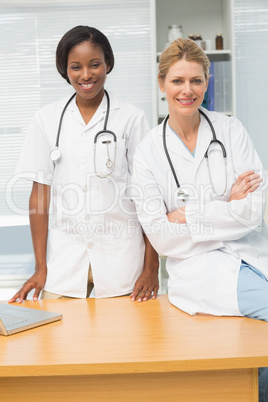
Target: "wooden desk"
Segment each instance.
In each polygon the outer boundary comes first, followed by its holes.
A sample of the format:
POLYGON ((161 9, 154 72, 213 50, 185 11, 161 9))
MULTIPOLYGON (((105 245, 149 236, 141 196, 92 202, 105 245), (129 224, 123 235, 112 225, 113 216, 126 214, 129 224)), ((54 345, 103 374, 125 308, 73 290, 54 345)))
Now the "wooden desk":
POLYGON ((231 317, 216 317, 201 315, 191 317, 170 304, 166 296, 161 296, 156 300, 151 300, 146 303, 132 303, 128 297, 109 299, 46 300, 35 303, 28 301, 23 305, 62 313, 64 320, 8 337, 0 337, 0 384, 1 402, 25 401, 68 401, 134 402, 142 401, 185 402, 258 401, 258 379, 257 366, 268 366, 268 324, 254 319, 231 317))

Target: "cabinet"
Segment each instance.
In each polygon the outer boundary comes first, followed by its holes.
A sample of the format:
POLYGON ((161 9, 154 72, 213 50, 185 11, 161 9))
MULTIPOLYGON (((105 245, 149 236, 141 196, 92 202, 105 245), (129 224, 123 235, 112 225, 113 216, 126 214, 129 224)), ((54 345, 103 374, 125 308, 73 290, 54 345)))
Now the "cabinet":
MULTIPOLYGON (((187 2, 180 0, 156 0, 155 4, 156 20, 156 34, 157 60, 162 50, 165 48, 168 37, 168 26, 173 24, 182 25, 184 37, 188 37, 191 34, 201 34, 204 40, 211 40, 212 49, 206 52, 214 68, 214 93, 215 97, 214 110, 230 115, 235 114, 234 68, 233 45, 233 11, 232 0, 187 0, 187 2), (217 32, 223 34, 223 50, 215 50, 215 40, 217 32)), ((168 112, 167 105, 160 90, 158 88, 158 118, 163 118, 168 112)))

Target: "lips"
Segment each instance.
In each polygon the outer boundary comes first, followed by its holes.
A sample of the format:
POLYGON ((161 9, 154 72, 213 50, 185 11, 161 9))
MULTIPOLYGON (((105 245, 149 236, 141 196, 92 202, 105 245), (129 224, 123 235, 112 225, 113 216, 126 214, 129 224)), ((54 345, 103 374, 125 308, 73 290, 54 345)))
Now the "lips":
POLYGON ((194 103, 196 99, 196 98, 192 99, 177 99, 181 104, 186 105, 190 105, 194 103))
POLYGON ((79 84, 82 88, 87 89, 88 89, 92 88, 95 84, 95 82, 87 84, 79 83, 79 84))

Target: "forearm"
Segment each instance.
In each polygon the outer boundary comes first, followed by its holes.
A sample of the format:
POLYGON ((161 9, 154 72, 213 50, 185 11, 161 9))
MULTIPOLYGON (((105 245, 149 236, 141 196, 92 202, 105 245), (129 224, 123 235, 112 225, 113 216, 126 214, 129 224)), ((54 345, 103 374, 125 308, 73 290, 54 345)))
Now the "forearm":
POLYGON ((150 243, 146 235, 144 234, 145 249, 144 260, 144 265, 143 270, 136 282, 132 293, 130 296, 133 301, 137 300, 140 301, 147 301, 151 296, 154 300, 157 296, 159 285, 158 271, 159 265, 159 259, 157 253, 150 243))
POLYGON ((241 200, 235 200, 230 202, 214 201, 203 206, 203 212, 199 211, 192 206, 186 206, 186 215, 187 225, 191 233, 192 238, 194 242, 202 242, 217 239, 223 241, 236 240, 244 236, 245 236, 260 225, 262 221, 262 195, 260 195, 241 200), (205 232, 201 230, 201 227, 207 228, 205 232), (200 231, 196 229, 200 227, 200 231))
POLYGON ((8 302, 12 303, 18 300, 20 303, 27 298, 28 293, 34 289, 33 300, 37 301, 41 291, 44 287, 46 280, 47 273, 46 256, 48 229, 48 217, 50 198, 50 187, 45 185, 34 182, 29 203, 29 214, 32 240, 36 263, 35 270, 36 272, 25 282, 21 288, 8 302))
POLYGON ((144 265, 144 270, 146 269, 151 271, 154 272, 158 272, 159 264, 159 258, 158 254, 151 244, 147 237, 145 233, 143 234, 144 238, 145 246, 144 265))
POLYGON ((33 247, 35 257, 36 265, 36 269, 46 271, 47 240, 48 236, 49 216, 50 192, 50 187, 45 185, 41 185, 37 183, 34 183, 32 192, 30 197, 29 208, 30 211, 29 216, 33 247))

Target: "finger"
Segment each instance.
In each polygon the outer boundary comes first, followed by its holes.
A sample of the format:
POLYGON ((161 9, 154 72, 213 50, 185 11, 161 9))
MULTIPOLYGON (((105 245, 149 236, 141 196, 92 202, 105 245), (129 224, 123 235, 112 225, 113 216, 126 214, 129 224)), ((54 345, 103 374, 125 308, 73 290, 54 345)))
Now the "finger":
POLYGON ((242 181, 248 177, 249 176, 255 173, 253 170, 251 171, 249 171, 245 172, 238 176, 237 181, 242 181))
POLYGON ((260 183, 255 184, 254 186, 250 187, 246 193, 246 194, 254 192, 260 185, 260 183))
POLYGON ((22 301, 27 299, 28 294, 33 288, 34 290, 34 286, 30 285, 27 285, 21 289, 19 298, 18 302, 21 303, 22 303, 22 301))
POLYGON ((159 286, 158 286, 156 287, 155 287, 154 291, 153 289, 152 299, 156 299, 158 294, 159 286))
POLYGON ((8 300, 8 303, 12 303, 16 301, 19 297, 20 293, 20 291, 18 291, 12 298, 8 300))
POLYGON ((152 291, 150 288, 145 292, 145 295, 142 299, 142 301, 149 301, 147 300, 151 297, 152 291))
POLYGON ((262 178, 258 177, 256 178, 255 178, 248 182, 246 184, 244 187, 244 191, 249 192, 249 190, 253 187, 255 187, 256 190, 256 185, 259 186, 260 182, 261 184, 262 178))
MULTIPOLYGON (((142 289, 139 294, 138 297, 137 301, 140 302, 146 297, 147 291, 147 290, 142 289)), ((150 295, 150 293, 147 297, 147 301, 148 299, 150 295)))
POLYGON ((259 177, 257 178, 256 178, 250 181, 251 188, 252 187, 256 185, 260 185, 260 184, 263 180, 263 179, 259 177))
POLYGON ((140 287, 135 286, 135 287, 131 295, 130 296, 131 300, 134 301, 135 301, 139 294, 141 289, 140 287))
POLYGON ((42 289, 43 288, 39 288, 35 290, 33 297, 33 301, 37 301, 39 297, 40 293, 42 289))
POLYGON ((251 182, 252 181, 257 179, 260 178, 260 175, 255 173, 248 175, 242 180, 242 183, 246 184, 251 182))

